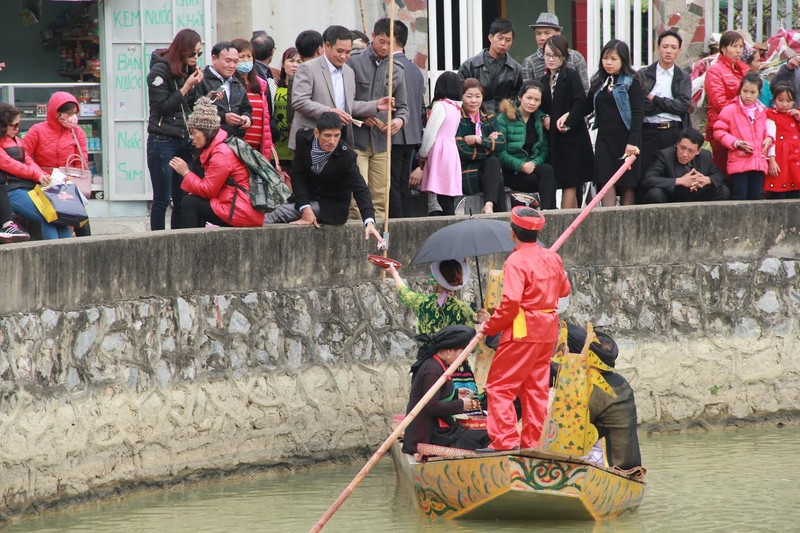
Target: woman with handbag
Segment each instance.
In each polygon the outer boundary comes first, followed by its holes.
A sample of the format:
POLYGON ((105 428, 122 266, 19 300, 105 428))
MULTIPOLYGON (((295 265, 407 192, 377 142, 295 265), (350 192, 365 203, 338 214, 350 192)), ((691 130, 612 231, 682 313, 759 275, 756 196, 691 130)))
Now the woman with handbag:
MULTIPOLYGON (((88 183, 75 183, 87 199, 91 191, 91 175, 88 169, 88 150, 85 132, 78 125, 79 104, 75 96, 67 92, 60 91, 53 94, 48 103, 46 121, 33 125, 23 138, 22 142, 26 152, 46 173, 50 173, 55 169, 61 167, 71 167, 85 172, 88 183)), ((84 226, 75 228, 75 236, 90 236, 91 232, 88 221, 84 226)))
POLYGON ((228 134, 220 128, 220 120, 216 106, 205 96, 198 99, 192 112, 187 120, 193 145, 199 153, 199 160, 205 172, 205 176, 201 177, 189 169, 188 163, 177 156, 170 161, 171 168, 182 177, 182 187, 188 194, 183 197, 182 211, 184 227, 204 227, 208 223, 219 226, 248 227, 259 227, 263 225, 264 213, 254 210, 248 193, 250 186, 250 171, 225 142, 228 134))
POLYGON ((161 230, 165 228, 166 210, 172 200, 171 229, 182 228, 181 201, 183 197, 181 178, 168 164, 176 156, 188 161, 192 159, 192 150, 185 118, 191 111, 198 96, 196 87, 203 79, 203 72, 197 65, 202 52, 201 36, 192 29, 183 29, 177 33, 168 49, 153 51, 147 80, 150 110, 148 125, 147 154, 147 163, 153 190, 153 200, 150 217, 151 230, 161 230))
POLYGON ((26 152, 22 143, 18 136, 21 116, 19 109, 7 103, 0 103, 0 176, 6 188, 13 211, 30 223, 40 225, 43 240, 66 238, 73 236, 69 227, 53 223, 48 223, 39 211, 28 193, 37 185, 47 186, 50 182, 50 175, 44 172, 26 152))

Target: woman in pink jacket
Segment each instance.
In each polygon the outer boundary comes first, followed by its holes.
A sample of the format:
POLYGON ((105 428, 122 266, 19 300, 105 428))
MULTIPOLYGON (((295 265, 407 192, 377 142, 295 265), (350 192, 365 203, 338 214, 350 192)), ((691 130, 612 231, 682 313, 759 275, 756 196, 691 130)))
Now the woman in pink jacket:
POLYGON ((767 132, 766 108, 758 99, 763 83, 761 77, 754 73, 747 73, 741 83, 739 97, 723 109, 714 125, 714 137, 727 151, 727 171, 732 184, 731 200, 757 200, 761 198, 765 174, 768 169, 766 153, 773 140, 767 132))
POLYGON ((736 31, 730 30, 723 33, 720 39, 720 52, 716 63, 710 67, 706 73, 704 83, 707 105, 707 114, 706 137, 712 147, 714 163, 721 171, 725 172, 727 156, 727 150, 715 139, 713 134, 714 126, 723 108, 735 100, 739 92, 741 81, 750 68, 741 59, 744 49, 744 41, 742 35, 736 31))
POLYGON ((195 105, 194 110, 187 120, 191 141, 199 153, 199 159, 206 174, 203 178, 191 171, 183 159, 176 157, 170 161, 170 166, 183 178, 181 188, 188 193, 182 202, 183 227, 203 227, 208 223, 219 226, 256 227, 263 225, 264 214, 253 209, 248 193, 250 185, 248 169, 225 142, 228 133, 220 129, 220 121, 216 106, 206 97, 200 97, 195 105))
MULTIPOLYGON (((46 122, 34 124, 23 138, 23 145, 26 151, 46 173, 51 173, 54 168, 66 166, 70 157, 77 155, 80 159, 73 158, 72 165, 77 168, 82 167, 81 158, 88 165, 88 150, 85 132, 78 125, 79 105, 77 100, 71 93, 60 91, 53 94, 48 102, 46 122)), ((88 236, 92 234, 88 223, 81 227, 75 227, 76 236, 88 236)))

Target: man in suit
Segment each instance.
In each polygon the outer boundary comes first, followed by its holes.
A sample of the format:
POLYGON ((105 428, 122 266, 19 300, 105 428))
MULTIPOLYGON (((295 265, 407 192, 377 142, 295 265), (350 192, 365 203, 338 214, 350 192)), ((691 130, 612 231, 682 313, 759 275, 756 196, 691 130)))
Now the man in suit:
POLYGON ((689 108, 691 101, 691 78, 674 64, 682 47, 682 39, 678 33, 672 30, 666 30, 659 35, 657 42, 658 61, 640 70, 646 96, 642 129, 642 146, 639 158, 643 169, 649 168, 655 159, 657 152, 678 142, 679 135, 683 129, 691 127, 689 115, 689 108))
POLYGON ((365 240, 373 235, 380 245, 384 242, 375 226, 374 211, 370 192, 357 166, 355 152, 341 139, 342 123, 339 114, 330 111, 321 113, 313 130, 306 128, 297 133, 295 154, 291 170, 292 189, 295 203, 282 205, 267 216, 264 223, 287 223, 320 227, 320 223, 338 225, 344 224, 347 220, 351 199, 355 198, 365 226, 365 240))
POLYGON ((211 52, 211 65, 206 66, 203 72, 203 80, 199 86, 201 95, 215 94, 213 100, 218 109, 222 129, 232 136, 243 138, 246 130, 252 125, 252 107, 248 98, 245 86, 234 76, 238 62, 238 51, 230 41, 223 41, 214 45, 211 52))
POLYGON ((345 126, 343 136, 345 141, 352 146, 353 138, 352 117, 361 119, 376 116, 378 112, 387 110, 390 101, 389 97, 367 102, 355 100, 355 76, 353 70, 346 64, 352 48, 352 34, 347 28, 340 26, 329 26, 323 34, 323 55, 300 65, 293 80, 291 96, 291 105, 295 113, 293 118, 288 147, 294 151, 297 133, 305 128, 315 128, 317 119, 325 112, 334 112, 339 116, 345 126))
POLYGON ((420 146, 423 132, 422 119, 425 111, 424 106, 424 78, 420 69, 405 55, 404 50, 408 37, 408 27, 401 21, 395 21, 395 41, 393 49, 394 59, 403 66, 408 110, 405 126, 392 138, 391 169, 391 180, 389 204, 389 216, 395 218, 411 216, 411 205, 409 185, 413 153, 420 146))
POLYGON ((680 132, 677 144, 666 148, 657 153, 655 162, 646 171, 645 176, 640 185, 643 193, 643 203, 658 203, 722 200, 729 198, 729 190, 724 181, 724 176, 714 164, 710 152, 701 148, 705 138, 697 129, 687 128, 680 132))
MULTIPOLYGON (((369 186, 375 206, 378 219, 385 218, 387 182, 389 178, 387 174, 387 127, 393 137, 404 127, 408 114, 406 85, 404 79, 403 65, 394 59, 391 53, 392 45, 390 38, 390 19, 382 18, 375 23, 372 35, 372 41, 365 49, 354 52, 348 60, 348 64, 354 71, 356 83, 355 99, 365 101, 383 97, 388 91, 388 76, 390 61, 394 61, 392 80, 392 95, 396 109, 393 113, 391 123, 386 124, 388 117, 386 113, 380 113, 375 117, 367 118, 362 125, 354 127, 354 136, 352 142, 357 154, 359 167, 369 186)), ((350 218, 357 219, 358 215, 355 206, 351 206, 350 218)))

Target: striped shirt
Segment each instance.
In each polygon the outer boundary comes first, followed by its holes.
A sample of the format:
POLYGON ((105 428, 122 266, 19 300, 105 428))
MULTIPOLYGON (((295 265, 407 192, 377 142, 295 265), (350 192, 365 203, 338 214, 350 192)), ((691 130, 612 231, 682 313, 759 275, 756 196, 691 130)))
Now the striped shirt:
POLYGON ((263 131, 264 125, 263 121, 264 111, 264 102, 261 95, 256 93, 248 92, 247 95, 252 107, 252 125, 246 130, 244 139, 252 148, 260 151, 263 140, 263 131))

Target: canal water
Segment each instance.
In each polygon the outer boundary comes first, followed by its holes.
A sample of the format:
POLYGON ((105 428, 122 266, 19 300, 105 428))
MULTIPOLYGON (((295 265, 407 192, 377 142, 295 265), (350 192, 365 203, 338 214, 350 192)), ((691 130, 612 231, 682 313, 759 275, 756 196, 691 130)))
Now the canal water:
MULTIPOLYGON (((643 505, 637 512, 620 519, 597 523, 589 522, 504 523, 500 522, 432 521, 422 518, 409 494, 398 486, 391 460, 385 457, 351 496, 323 531, 354 533, 430 531, 435 533, 578 532, 608 533, 661 532, 779 532, 800 530, 800 468, 797 461, 800 425, 641 437, 642 456, 648 471, 648 488, 643 505)), ((87 504, 75 509, 49 513, 41 518, 24 520, 0 529, 0 533, 125 532, 141 533, 170 532, 307 532, 363 465, 362 459, 349 465, 324 468, 280 477, 264 476, 196 484, 180 489, 125 496, 116 501, 87 504)))

